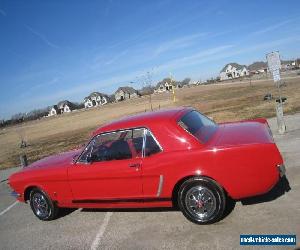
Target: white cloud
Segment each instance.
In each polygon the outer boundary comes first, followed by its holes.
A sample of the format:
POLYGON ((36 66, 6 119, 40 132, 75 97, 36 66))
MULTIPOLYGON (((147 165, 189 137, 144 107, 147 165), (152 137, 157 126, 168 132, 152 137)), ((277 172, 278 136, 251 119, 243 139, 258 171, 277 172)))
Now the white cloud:
POLYGON ((58 48, 60 47, 55 44, 49 41, 44 35, 39 32, 38 32, 31 27, 27 25, 24 24, 25 28, 31 32, 33 34, 39 38, 47 45, 53 48, 58 48))
MULTIPOLYGON (((226 58, 230 58, 231 61, 234 56, 255 51, 264 50, 264 53, 269 52, 266 50, 273 50, 281 45, 297 41, 300 41, 300 36, 292 36, 294 37, 285 38, 263 43, 253 45, 243 48, 239 48, 235 45, 225 45, 199 51, 185 57, 180 57, 168 61, 155 67, 155 74, 164 73, 194 65, 198 65, 226 58)), ((37 97, 31 98, 30 100, 26 100, 26 104, 35 107, 39 107, 41 103, 55 103, 62 99, 69 98, 71 101, 78 98, 83 92, 85 95, 94 90, 99 90, 114 86, 116 89, 118 85, 127 84, 138 76, 143 75, 151 68, 149 67, 133 71, 127 73, 118 75, 113 77, 109 77, 100 81, 96 81, 88 83, 75 84, 72 88, 61 88, 60 91, 51 93, 43 93, 37 97)))
MULTIPOLYGON (((117 76, 111 77, 90 83, 86 84, 81 83, 81 84, 65 90, 62 89, 58 92, 52 93, 46 93, 35 98, 31 100, 32 105, 38 105, 42 102, 51 102, 55 103, 60 100, 64 99, 80 94, 85 93, 86 95, 90 92, 94 90, 98 90, 102 89, 119 84, 127 84, 138 76, 144 75, 150 68, 144 68, 144 69, 133 71, 123 74, 117 76)), ((156 73, 167 72, 173 69, 184 67, 188 65, 196 64, 204 60, 208 57, 230 48, 234 46, 231 45, 222 46, 205 50, 189 56, 183 58, 179 58, 175 60, 172 60, 164 64, 160 65, 156 67, 156 73)))
POLYGON ((116 62, 122 57, 128 53, 128 50, 125 50, 121 52, 116 55, 109 60, 104 63, 106 65, 110 65, 116 62))
POLYGON ((283 21, 269 26, 265 28, 261 29, 251 33, 250 36, 256 36, 264 34, 277 29, 288 24, 289 23, 293 21, 293 19, 290 19, 283 21))
POLYGON ((194 44, 196 44, 195 43, 197 39, 205 37, 208 33, 198 33, 200 34, 195 34, 181 37, 176 39, 170 40, 159 45, 158 47, 154 52, 154 56, 158 56, 168 51, 184 48, 188 47, 194 44))
POLYGON ((205 62, 210 60, 210 59, 213 55, 217 55, 235 46, 231 45, 222 45, 224 46, 220 46, 200 51, 192 55, 171 60, 165 63, 158 66, 158 70, 160 71, 169 70, 173 70, 179 68, 181 68, 205 62))
POLYGON ((20 97, 25 98, 23 97, 30 96, 32 93, 32 91, 35 91, 43 87, 50 86, 51 86, 57 83, 62 78, 58 77, 53 77, 51 80, 41 83, 34 85, 33 85, 30 87, 26 89, 27 90, 21 93, 20 97))

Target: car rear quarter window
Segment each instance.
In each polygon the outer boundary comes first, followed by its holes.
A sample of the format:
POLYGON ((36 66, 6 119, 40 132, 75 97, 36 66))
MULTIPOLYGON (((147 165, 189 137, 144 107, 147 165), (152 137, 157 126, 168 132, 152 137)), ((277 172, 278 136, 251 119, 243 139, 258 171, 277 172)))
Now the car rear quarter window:
POLYGON ((151 155, 156 154, 162 151, 162 150, 156 139, 153 137, 152 133, 148 130, 147 129, 146 138, 145 155, 146 157, 151 155))
POLYGON ((210 139, 217 129, 217 124, 205 116, 200 113, 196 111, 191 111, 183 116, 178 122, 178 124, 182 127, 188 132, 198 139, 201 143, 205 143, 210 139))

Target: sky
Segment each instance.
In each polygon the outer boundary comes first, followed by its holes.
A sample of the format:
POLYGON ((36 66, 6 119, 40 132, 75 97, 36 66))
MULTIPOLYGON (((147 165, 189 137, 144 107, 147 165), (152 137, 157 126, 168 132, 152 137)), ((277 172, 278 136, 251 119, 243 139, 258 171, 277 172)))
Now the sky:
POLYGON ((170 74, 177 80, 189 77, 195 80, 203 80, 216 76, 226 63, 235 62, 247 65, 255 61, 265 60, 266 52, 279 51, 282 59, 292 59, 300 57, 300 0, 274 1, 269 0, 261 1, 210 1, 130 0, 73 1, 55 0, 34 1, 0 0, 0 120, 10 118, 13 114, 53 105, 62 100, 69 100, 75 102, 82 102, 84 97, 95 91, 111 94, 120 86, 142 87, 148 73, 154 84, 170 74))

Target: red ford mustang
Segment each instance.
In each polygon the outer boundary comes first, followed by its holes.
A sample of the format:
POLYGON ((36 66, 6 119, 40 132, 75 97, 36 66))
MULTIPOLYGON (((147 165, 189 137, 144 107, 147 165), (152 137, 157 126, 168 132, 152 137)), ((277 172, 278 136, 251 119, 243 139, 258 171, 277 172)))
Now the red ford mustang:
POLYGON ((204 224, 216 222, 222 217, 229 199, 236 200, 266 193, 278 182, 285 172, 282 158, 274 141, 266 120, 260 119, 231 123, 217 124, 192 108, 175 108, 131 116, 106 124, 95 131, 87 146, 83 149, 48 157, 32 164, 10 176, 9 183, 19 201, 29 201, 34 214, 41 220, 50 220, 56 218, 59 207, 82 208, 118 208, 167 207, 178 206, 186 218, 195 223, 204 224))

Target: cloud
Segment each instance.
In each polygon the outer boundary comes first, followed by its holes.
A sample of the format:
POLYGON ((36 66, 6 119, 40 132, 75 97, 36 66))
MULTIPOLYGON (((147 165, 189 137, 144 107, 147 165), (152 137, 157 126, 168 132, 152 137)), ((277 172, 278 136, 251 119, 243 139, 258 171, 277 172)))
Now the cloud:
MULTIPOLYGON (((143 75, 150 69, 148 67, 142 69, 133 71, 113 77, 109 77, 104 79, 86 84, 75 84, 74 87, 67 89, 60 89, 60 91, 52 94, 46 93, 35 98, 32 98, 32 105, 38 105, 42 102, 51 102, 55 103, 61 99, 66 99, 78 94, 87 93, 94 90, 107 88, 108 87, 124 84, 127 84, 138 76, 143 75)), ((193 64, 199 63, 201 58, 203 60, 209 56, 216 54, 232 47, 232 45, 227 45, 205 50, 189 56, 175 60, 170 61, 162 65, 156 66, 156 73, 167 71, 178 68, 193 64)))
POLYGON ((197 39, 205 37, 208 33, 198 33, 200 34, 195 34, 181 37, 174 40, 171 40, 163 43, 159 45, 159 46, 154 52, 154 56, 158 56, 168 51, 184 48, 188 47, 191 45, 195 44, 195 42, 197 39))
POLYGON ((106 88, 117 84, 121 85, 122 84, 127 84, 138 75, 145 73, 146 69, 144 70, 134 71, 124 74, 117 76, 104 79, 86 84, 81 83, 76 85, 76 84, 71 88, 63 89, 63 85, 57 93, 56 91, 44 93, 29 100, 26 100, 26 103, 32 106, 40 106, 40 103, 55 103, 63 99, 68 99, 68 98, 72 101, 73 97, 75 100, 75 94, 77 97, 83 93, 87 94, 92 91, 106 88))
POLYGON ((290 19, 283 21, 272 25, 257 31, 251 33, 250 35, 252 36, 256 36, 264 34, 277 29, 293 21, 293 19, 290 19))
MULTIPOLYGON (((298 42, 300 41, 300 37, 299 35, 297 36, 291 36, 287 38, 284 38, 267 42, 256 44, 249 46, 248 47, 235 50, 230 53, 226 55, 226 57, 230 57, 234 55, 240 55, 238 54, 248 53, 254 51, 264 50, 268 49, 271 50, 277 50, 279 46, 280 46, 284 44, 288 44, 292 42, 298 42)), ((264 52, 267 53, 267 51, 264 52)))
MULTIPOLYGON (((205 50, 197 51, 184 57, 179 57, 168 61, 155 67, 155 74, 164 73, 179 69, 185 68, 194 65, 199 65, 228 58, 233 61, 235 56, 245 53, 262 50, 266 53, 269 50, 273 50, 281 45, 297 41, 300 41, 300 35, 257 44, 253 44, 246 47, 240 48, 235 45, 229 44, 211 48, 205 50)), ((26 99, 26 105, 33 107, 40 106, 41 103, 47 103, 52 104, 64 99, 78 99, 78 97, 82 98, 82 93, 88 94, 90 91, 105 89, 127 84, 138 76, 143 75, 149 70, 150 66, 137 70, 129 71, 126 73, 111 77, 104 78, 97 81, 86 83, 80 83, 74 84, 72 88, 68 88, 63 85, 59 91, 53 90, 53 92, 42 93, 34 98, 26 99)), ((15 107, 16 110, 21 107, 15 107)), ((18 105, 20 105, 20 101, 18 105)))
POLYGON ((31 27, 25 24, 24 23, 24 27, 33 34, 42 40, 45 44, 49 46, 49 47, 56 48, 56 49, 60 47, 55 44, 51 42, 42 34, 35 30, 31 27))
POLYGON ((277 49, 281 45, 290 43, 300 41, 300 36, 294 36, 290 37, 276 40, 270 42, 266 42, 252 45, 244 48, 239 48, 235 45, 225 45, 208 49, 203 51, 200 51, 189 56, 173 59, 169 61, 157 66, 157 72, 165 72, 171 71, 177 69, 185 68, 189 66, 195 65, 199 65, 213 61, 216 61, 221 59, 230 58, 242 54, 262 50, 266 53, 266 50, 273 50, 277 49))
POLYGON ((115 56, 113 57, 109 60, 104 63, 106 65, 110 65, 119 60, 120 58, 128 53, 128 50, 125 50, 119 53, 115 56))
POLYGON ((158 66, 158 71, 171 70, 187 67, 188 66, 197 64, 205 62, 210 60, 210 57, 217 55, 235 46, 233 45, 222 45, 224 46, 220 46, 200 51, 192 55, 171 60, 165 63, 158 66))
POLYGON ((44 87, 53 85, 57 83, 61 78, 59 77, 53 77, 51 80, 41 83, 33 85, 30 87, 25 90, 27 91, 22 92, 22 95, 21 93, 20 97, 24 97, 29 96, 31 95, 33 91, 39 90, 39 89, 44 87))
POLYGON ((2 9, 0 9, 0 14, 5 17, 7 16, 6 12, 2 9))

